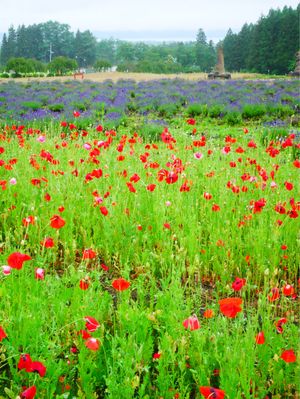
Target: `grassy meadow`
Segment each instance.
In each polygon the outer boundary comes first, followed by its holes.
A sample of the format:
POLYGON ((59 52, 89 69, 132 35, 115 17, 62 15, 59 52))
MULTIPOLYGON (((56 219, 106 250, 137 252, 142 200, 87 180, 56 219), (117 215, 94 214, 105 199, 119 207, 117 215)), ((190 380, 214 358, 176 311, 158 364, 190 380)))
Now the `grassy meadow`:
POLYGON ((0 398, 29 398, 190 399, 198 398, 261 399, 297 398, 297 377, 299 373, 299 209, 299 129, 297 125, 297 84, 278 80, 273 87, 252 80, 248 87, 229 82, 210 82, 213 94, 222 84, 220 94, 234 96, 234 109, 226 108, 224 97, 207 97, 206 106, 200 97, 188 97, 189 85, 174 81, 177 95, 166 94, 164 103, 153 103, 153 98, 162 98, 161 86, 138 86, 122 80, 119 87, 110 82, 96 94, 98 86, 88 87, 93 94, 90 98, 80 82, 60 93, 57 86, 0 86, 0 210, 0 398), (50 115, 50 105, 61 103, 64 107, 50 115), (23 106, 25 102, 41 104, 35 109, 23 106), (166 107, 176 101, 176 110, 166 107), (211 111, 216 104, 223 108, 211 111), (85 109, 74 106, 85 103, 85 109), (256 103, 250 95, 260 99, 256 103))

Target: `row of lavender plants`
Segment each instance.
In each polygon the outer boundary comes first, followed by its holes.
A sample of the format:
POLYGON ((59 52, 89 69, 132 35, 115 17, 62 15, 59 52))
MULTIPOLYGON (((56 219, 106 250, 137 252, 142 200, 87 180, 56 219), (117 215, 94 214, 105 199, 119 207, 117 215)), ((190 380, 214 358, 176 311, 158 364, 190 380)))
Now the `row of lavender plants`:
POLYGON ((165 125, 170 120, 183 114, 192 117, 197 116, 217 120, 232 125, 237 125, 248 120, 258 120, 267 123, 282 123, 296 119, 295 116, 299 110, 299 79, 267 80, 198 81, 198 82, 179 79, 166 79, 146 82, 136 82, 132 80, 120 80, 116 83, 110 80, 99 83, 89 81, 41 82, 16 83, 10 81, 0 86, 0 119, 18 122, 59 120, 70 119, 75 110, 81 114, 81 123, 90 125, 92 121, 104 123, 108 127, 115 127, 128 122, 128 118, 133 115, 165 125))

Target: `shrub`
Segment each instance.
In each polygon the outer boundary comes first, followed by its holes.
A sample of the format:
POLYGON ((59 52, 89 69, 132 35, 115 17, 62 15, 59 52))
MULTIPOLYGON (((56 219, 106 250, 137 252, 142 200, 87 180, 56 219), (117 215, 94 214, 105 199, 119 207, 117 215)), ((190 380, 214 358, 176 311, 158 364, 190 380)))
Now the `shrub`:
POLYGON ((21 105, 25 108, 31 109, 31 110, 35 111, 42 108, 42 104, 39 102, 32 101, 28 102, 23 102, 21 105))
POLYGON ((218 118, 226 114, 226 111, 224 106, 217 104, 216 105, 210 106, 208 110, 208 116, 212 118, 218 118))
POLYGON ((177 113, 178 109, 178 105, 176 104, 171 103, 169 104, 163 104, 159 106, 157 111, 159 115, 160 116, 169 118, 173 116, 177 113))
POLYGON ((57 104, 52 104, 48 106, 49 110, 53 112, 62 112, 64 109, 64 104, 60 103, 55 103, 57 104))
POLYGON ((153 124, 144 124, 141 128, 140 133, 141 137, 142 137, 148 142, 153 142, 158 141, 160 140, 160 136, 162 132, 163 128, 161 125, 153 124))
POLYGON ((230 111, 225 115, 224 120, 227 124, 231 126, 238 125, 242 123, 242 117, 240 113, 241 112, 235 111, 230 111))
POLYGON ((242 111, 242 117, 245 119, 259 119, 266 114, 267 110, 266 111, 266 106, 263 104, 247 104, 243 106, 242 111))
POLYGON ((188 116, 193 117, 201 115, 202 116, 207 116, 208 112, 207 104, 192 104, 188 106, 187 111, 188 116))

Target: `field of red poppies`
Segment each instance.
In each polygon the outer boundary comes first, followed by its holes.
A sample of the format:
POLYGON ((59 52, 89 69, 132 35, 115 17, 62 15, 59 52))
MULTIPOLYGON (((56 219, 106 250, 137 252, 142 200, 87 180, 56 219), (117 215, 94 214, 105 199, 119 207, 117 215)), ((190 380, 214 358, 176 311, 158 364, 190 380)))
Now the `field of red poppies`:
POLYGON ((297 372, 299 317, 298 311, 299 269, 299 132, 292 127, 281 130, 267 130, 257 123, 233 127, 204 124, 199 118, 182 117, 172 126, 162 127, 158 138, 148 138, 142 131, 122 125, 112 131, 101 124, 80 128, 81 113, 75 110, 73 118, 42 126, 3 124, 0 133, 0 200, 1 204, 0 233, 0 398, 100 398, 121 399, 140 398, 273 399, 297 397, 297 372))

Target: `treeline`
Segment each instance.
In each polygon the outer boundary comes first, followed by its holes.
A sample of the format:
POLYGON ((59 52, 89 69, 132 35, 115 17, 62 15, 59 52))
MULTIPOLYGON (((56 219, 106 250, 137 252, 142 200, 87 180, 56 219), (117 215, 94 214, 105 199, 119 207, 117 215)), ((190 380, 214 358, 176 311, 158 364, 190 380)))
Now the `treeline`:
POLYGON ((34 59, 43 63, 47 63, 51 62, 53 58, 62 56, 76 60, 79 66, 83 66, 93 65, 96 60, 97 55, 97 40, 89 30, 82 32, 78 30, 75 34, 70 31, 69 25, 51 21, 43 23, 26 26, 22 25, 16 29, 12 26, 9 28, 8 33, 3 35, 1 49, 1 65, 5 65, 12 58, 21 58, 34 59))
POLYGON ((3 68, 11 65, 11 58, 32 59, 31 64, 37 68, 41 68, 41 64, 53 66, 53 61, 59 57, 64 57, 75 62, 68 64, 79 68, 93 67, 97 70, 102 71, 114 66, 120 71, 163 73, 192 72, 210 72, 216 64, 216 46, 223 45, 226 71, 239 71, 278 74, 286 74, 295 67, 295 55, 299 47, 299 25, 300 3, 297 8, 286 7, 275 10, 271 9, 268 15, 260 18, 256 24, 245 24, 239 33, 234 33, 229 29, 223 41, 215 45, 212 41, 208 41, 203 30, 200 28, 194 42, 176 42, 155 44, 139 43, 117 40, 112 38, 98 41, 89 30, 75 33, 71 32, 69 25, 51 21, 26 27, 22 25, 15 29, 12 25, 9 29, 8 33, 3 35, 0 58, 0 62, 3 68))
POLYGON ((245 71, 262 73, 285 74, 294 69, 295 65, 295 54, 299 50, 300 42, 300 3, 297 8, 285 7, 282 10, 278 9, 271 9, 267 16, 262 16, 256 24, 245 24, 239 33, 234 34, 230 28, 223 41, 223 45, 226 68, 230 71, 245 71))

